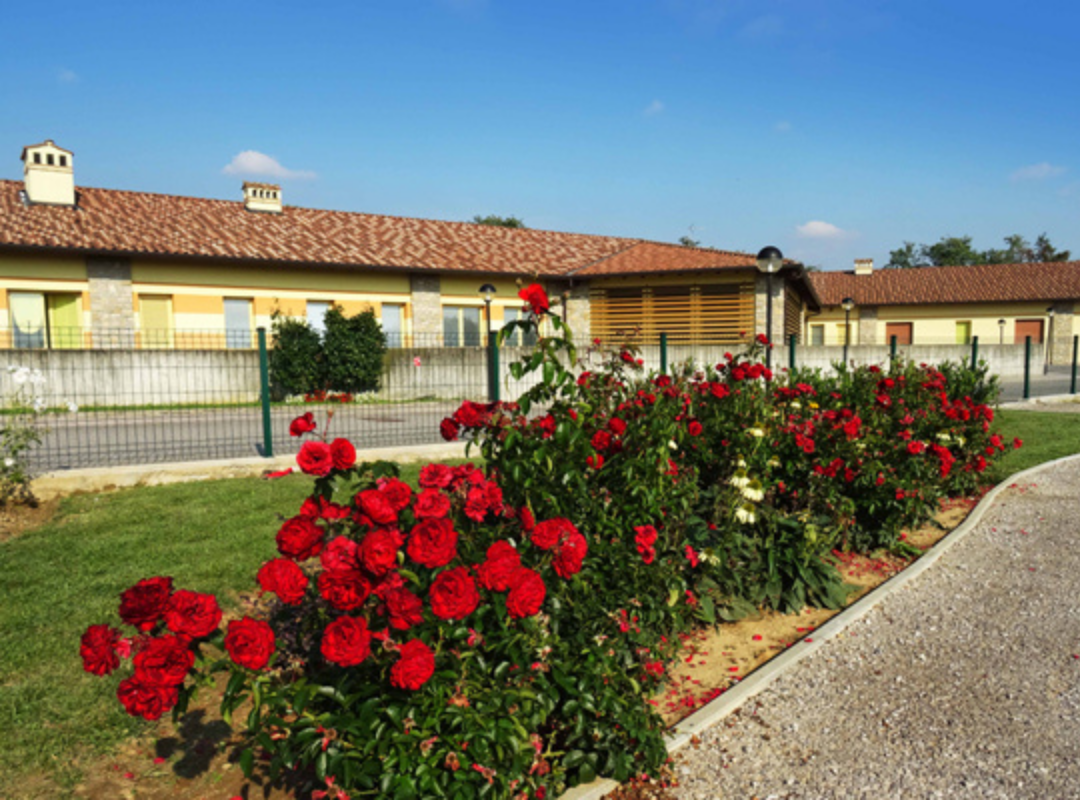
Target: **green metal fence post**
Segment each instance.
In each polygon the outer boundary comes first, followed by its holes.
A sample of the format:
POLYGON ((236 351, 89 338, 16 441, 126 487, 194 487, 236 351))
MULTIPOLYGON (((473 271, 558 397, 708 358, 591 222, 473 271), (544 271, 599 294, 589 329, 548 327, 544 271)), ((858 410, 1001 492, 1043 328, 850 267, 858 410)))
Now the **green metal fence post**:
POLYGON ((266 331, 265 327, 259 327, 257 331, 258 341, 260 377, 260 394, 262 414, 264 447, 263 448, 263 455, 268 458, 273 457, 273 442, 270 397, 268 358, 266 336, 266 331))
POLYGON ((660 335, 660 374, 667 374, 668 366, 667 333, 663 331, 660 335))
POLYGON ((498 340, 498 332, 493 331, 489 333, 488 346, 488 393, 490 402, 498 402, 500 398, 499 363, 498 340))
POLYGON ((896 335, 892 335, 890 338, 890 358, 893 362, 897 357, 897 351, 898 339, 896 335))
POLYGON ((973 336, 971 343, 971 369, 975 370, 978 363, 978 336, 973 336))
POLYGON ((1080 348, 1080 336, 1074 336, 1073 341, 1072 366, 1070 388, 1070 394, 1077 394, 1077 378, 1078 356, 1078 348, 1080 348))
POLYGON ((796 334, 791 334, 789 338, 789 371, 794 371, 796 367, 796 358, 797 336, 796 334))
POLYGON ((1025 400, 1030 398, 1030 379, 1031 357, 1031 337, 1027 336, 1025 340, 1024 365, 1023 396, 1025 400))

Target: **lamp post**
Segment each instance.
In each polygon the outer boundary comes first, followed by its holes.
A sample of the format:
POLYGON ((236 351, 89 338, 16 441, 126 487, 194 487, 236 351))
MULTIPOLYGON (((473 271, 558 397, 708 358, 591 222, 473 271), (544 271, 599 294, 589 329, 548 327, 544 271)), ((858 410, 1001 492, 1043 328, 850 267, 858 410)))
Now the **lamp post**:
POLYGON ((843 360, 846 369, 848 359, 848 348, 850 340, 850 314, 855 305, 853 298, 849 297, 844 297, 841 304, 845 312, 844 346, 843 353, 843 360))
POLYGON ((496 287, 489 283, 485 283, 479 288, 478 292, 484 300, 486 308, 486 327, 487 339, 490 340, 492 324, 491 315, 491 304, 497 292, 496 287))
POLYGON ((1053 354, 1052 350, 1054 337, 1054 326, 1055 310, 1052 305, 1045 310, 1049 319, 1047 341, 1045 345, 1044 374, 1049 371, 1049 367, 1053 362, 1053 354))
POLYGON ((778 248, 771 246, 765 246, 757 255, 756 263, 758 270, 766 275, 766 292, 767 296, 766 315, 766 338, 768 342, 766 350, 766 367, 771 369, 773 303, 772 292, 772 275, 779 271, 783 265, 783 255, 778 248))
POLYGON ((1004 331, 1006 323, 1006 319, 998 319, 999 331, 999 344, 1003 345, 1004 341, 1004 331))
POLYGON ((486 339, 484 343, 487 353, 486 363, 487 367, 488 391, 489 401, 493 402, 497 399, 498 391, 495 363, 497 356, 495 345, 492 336, 491 303, 497 291, 491 283, 485 283, 479 288, 478 292, 483 299, 486 307, 485 313, 486 319, 486 339))

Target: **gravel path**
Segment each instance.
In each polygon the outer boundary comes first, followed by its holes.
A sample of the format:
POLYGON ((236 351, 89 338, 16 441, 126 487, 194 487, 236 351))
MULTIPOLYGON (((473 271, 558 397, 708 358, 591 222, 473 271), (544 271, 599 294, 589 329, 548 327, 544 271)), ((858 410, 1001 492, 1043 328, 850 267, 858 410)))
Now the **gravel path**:
POLYGON ((736 713, 702 736, 699 748, 689 747, 678 757, 679 798, 1080 798, 1080 569, 1080 459, 1038 474, 1033 484, 1015 485, 1001 494, 975 530, 911 584, 887 598, 865 618, 806 658, 736 713))

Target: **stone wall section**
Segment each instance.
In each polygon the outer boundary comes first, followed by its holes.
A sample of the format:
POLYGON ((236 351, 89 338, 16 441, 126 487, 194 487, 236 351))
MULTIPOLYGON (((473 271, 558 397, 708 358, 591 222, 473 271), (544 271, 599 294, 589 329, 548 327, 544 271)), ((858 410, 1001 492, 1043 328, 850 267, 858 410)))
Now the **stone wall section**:
POLYGON ((1075 303, 1069 301, 1053 303, 1054 317, 1051 324, 1052 330, 1048 332, 1050 337, 1050 348, 1049 355, 1051 362, 1056 365, 1068 365, 1072 363, 1073 345, 1073 336, 1080 332, 1076 330, 1075 303))
POLYGON ((425 275, 411 275, 410 279, 411 293, 412 333, 418 336, 415 342, 417 346, 435 345, 441 343, 442 325, 441 281, 439 276, 425 275))
MULTIPOLYGON (((778 347, 784 340, 785 303, 785 289, 787 282, 784 276, 773 274, 772 279, 772 322, 771 339, 778 347)), ((764 274, 758 273, 755 277, 755 334, 768 334, 767 327, 767 296, 768 278, 764 274)))
POLYGON ((591 324, 590 301, 588 285, 580 282, 562 281, 554 281, 548 280, 545 287, 553 303, 554 309, 570 327, 574 337, 574 344, 579 347, 583 347, 589 343, 591 338, 591 324), (554 305, 556 297, 559 305, 554 305))
POLYGON ((88 258, 86 266, 90 304, 92 334, 96 348, 132 348, 135 327, 134 300, 130 262, 122 259, 88 258))
POLYGON ((877 330, 878 310, 876 306, 868 306, 858 308, 857 343, 861 345, 873 345, 877 344, 877 330))

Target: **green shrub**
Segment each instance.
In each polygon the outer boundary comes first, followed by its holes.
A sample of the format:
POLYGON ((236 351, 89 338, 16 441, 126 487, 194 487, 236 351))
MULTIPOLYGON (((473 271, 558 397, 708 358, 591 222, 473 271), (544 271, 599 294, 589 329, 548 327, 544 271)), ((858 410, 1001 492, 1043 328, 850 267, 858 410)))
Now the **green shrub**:
POLYGON ((383 358, 387 348, 385 335, 372 310, 367 310, 348 318, 339 306, 334 305, 325 314, 325 332, 323 338, 323 370, 324 388, 334 391, 352 393, 377 391, 383 367, 383 358))
POLYGON ((268 355, 271 390, 274 400, 281 400, 287 396, 305 394, 323 388, 322 367, 323 362, 322 345, 318 332, 312 329, 305 319, 286 316, 276 308, 272 314, 272 344, 268 355))

